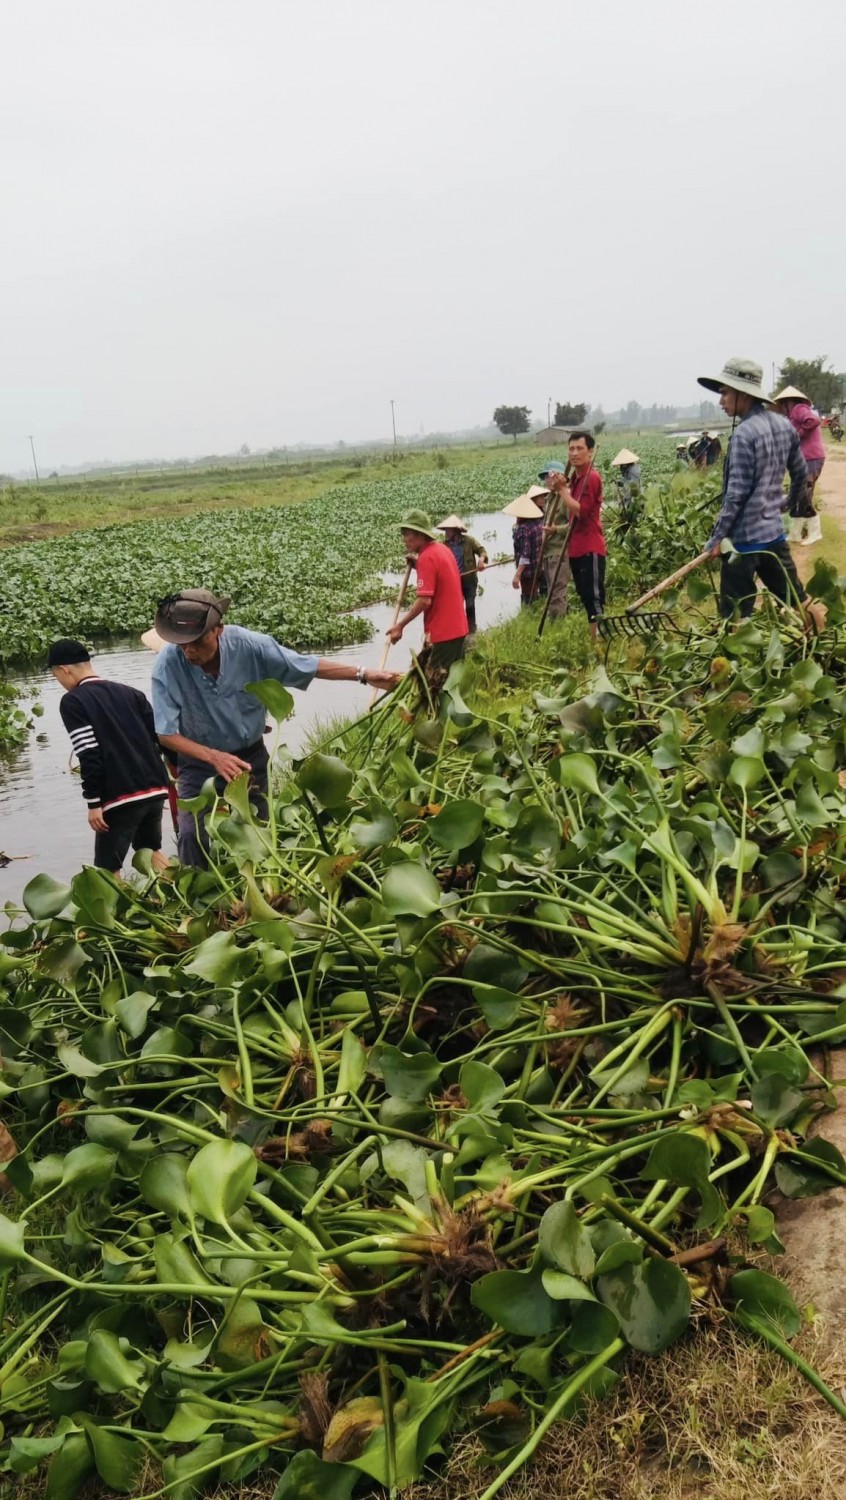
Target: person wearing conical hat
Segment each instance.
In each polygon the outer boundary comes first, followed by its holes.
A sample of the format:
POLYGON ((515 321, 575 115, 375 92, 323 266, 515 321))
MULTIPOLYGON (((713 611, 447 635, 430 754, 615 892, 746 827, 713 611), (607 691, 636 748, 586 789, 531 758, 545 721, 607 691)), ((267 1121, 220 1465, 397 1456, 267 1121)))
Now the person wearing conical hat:
POLYGON ((521 591, 521 606, 525 607, 547 592, 544 570, 539 567, 543 536, 543 512, 538 503, 549 496, 549 491, 533 485, 530 490, 505 506, 505 512, 515 518, 512 536, 516 572, 512 580, 512 587, 521 591))
POLYGON ((786 539, 783 521, 783 477, 786 469, 791 477, 790 504, 798 503, 805 491, 807 471, 797 434, 786 418, 768 409, 761 367, 751 360, 735 357, 728 360, 719 375, 699 377, 698 384, 719 394, 721 408, 736 424, 724 464, 721 508, 707 546, 716 557, 725 538, 731 541, 734 550, 722 554, 719 609, 723 618, 730 618, 737 612, 743 618, 751 614, 756 600, 756 579, 784 603, 799 604, 807 598, 786 539))
POLYGON ((628 510, 641 489, 642 480, 639 456, 628 448, 622 448, 611 461, 611 467, 617 469, 616 483, 619 499, 624 510, 628 510))
POLYGON ((690 441, 689 452, 690 460, 696 468, 701 469, 712 466, 719 460, 722 450, 719 434, 703 429, 701 433, 690 441))
POLYGON ((798 435, 808 474, 806 491, 799 508, 790 510, 791 522, 789 542, 810 545, 821 540, 821 522, 815 503, 814 493, 825 459, 825 448, 822 437, 821 419, 807 396, 796 387, 788 385, 771 398, 777 411, 786 416, 798 435))
POLYGON ((444 541, 453 553, 460 573, 469 633, 476 634, 476 617, 475 604, 479 574, 484 571, 488 558, 484 545, 470 534, 464 522, 457 515, 451 514, 435 528, 444 533, 444 541))

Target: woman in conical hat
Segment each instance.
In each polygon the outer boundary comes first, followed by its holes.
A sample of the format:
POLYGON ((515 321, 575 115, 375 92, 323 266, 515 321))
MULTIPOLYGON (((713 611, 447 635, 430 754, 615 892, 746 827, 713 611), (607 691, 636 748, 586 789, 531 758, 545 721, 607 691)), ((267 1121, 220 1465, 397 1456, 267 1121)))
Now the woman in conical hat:
POLYGON ((504 507, 504 512, 515 519, 512 535, 516 571, 512 580, 512 588, 521 590, 521 604, 524 608, 546 592, 545 576, 539 565, 543 541, 543 511, 532 497, 533 491, 539 500, 549 493, 534 485, 531 491, 521 495, 504 507))
POLYGON ((791 543, 812 544, 821 540, 821 521, 815 504, 815 488, 825 461, 825 448, 822 436, 821 420, 807 395, 794 386, 788 385, 772 397, 772 403, 780 414, 786 416, 797 433, 808 473, 807 486, 803 499, 790 505, 791 522, 788 539, 791 543))

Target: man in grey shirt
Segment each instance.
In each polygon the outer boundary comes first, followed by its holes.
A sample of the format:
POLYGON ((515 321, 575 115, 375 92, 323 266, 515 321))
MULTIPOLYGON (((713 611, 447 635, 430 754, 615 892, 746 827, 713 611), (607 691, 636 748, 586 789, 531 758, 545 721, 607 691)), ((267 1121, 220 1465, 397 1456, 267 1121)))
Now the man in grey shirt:
MULTIPOLYGON (((230 600, 202 589, 186 589, 159 602, 154 631, 166 643, 160 651, 152 673, 152 697, 157 737, 165 752, 177 762, 179 796, 184 799, 194 798, 212 773, 226 783, 249 771, 251 794, 261 803, 267 791, 269 758, 262 738, 267 715, 258 697, 245 691, 247 684, 271 678, 289 687, 305 690, 316 676, 322 680, 360 682, 376 688, 393 688, 400 679, 399 674, 357 667, 351 664, 290 651, 270 636, 222 622, 230 600)), ((202 816, 179 812, 178 853, 183 865, 205 866, 208 841, 202 816)))

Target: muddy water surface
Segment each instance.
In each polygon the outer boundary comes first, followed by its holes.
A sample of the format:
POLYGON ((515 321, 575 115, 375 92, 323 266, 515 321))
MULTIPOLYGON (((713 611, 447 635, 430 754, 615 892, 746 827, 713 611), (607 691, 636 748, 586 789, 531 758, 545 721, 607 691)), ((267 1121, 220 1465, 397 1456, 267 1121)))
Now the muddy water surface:
MULTIPOLYGON (((39 870, 66 881, 93 857, 93 835, 88 826, 78 778, 72 767, 69 741, 58 712, 62 690, 48 673, 40 672, 13 678, 28 703, 37 698, 45 712, 35 722, 28 744, 6 760, 0 760, 0 849, 10 861, 0 872, 0 908, 8 901, 17 903, 24 886, 39 870)), ((284 741, 296 756, 315 727, 337 716, 354 717, 366 711, 372 691, 357 684, 314 682, 306 693, 294 693, 297 708, 285 728, 284 741)), ((136 642, 126 643, 98 654, 95 666, 101 675, 133 685, 149 695, 154 656, 136 642)), ((516 612, 520 596, 511 589, 512 568, 504 565, 485 573, 477 600, 478 627, 482 630, 516 612)), ((384 649, 384 633, 394 613, 389 605, 376 605, 358 612, 373 624, 374 634, 368 642, 325 654, 368 667, 378 666, 384 649)), ((492 558, 510 550, 511 522, 500 514, 470 518, 471 531, 485 543, 492 558)), ((410 648, 419 649, 423 627, 415 621, 399 645, 392 649, 388 665, 400 670, 408 665, 410 648)), ((175 844, 166 814, 165 853, 175 853, 175 844)))

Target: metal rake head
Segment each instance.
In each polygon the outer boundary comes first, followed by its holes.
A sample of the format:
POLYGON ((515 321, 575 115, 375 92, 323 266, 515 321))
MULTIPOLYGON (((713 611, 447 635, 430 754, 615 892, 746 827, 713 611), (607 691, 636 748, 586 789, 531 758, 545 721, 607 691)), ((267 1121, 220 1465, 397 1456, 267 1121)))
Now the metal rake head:
POLYGON ((683 633, 681 628, 670 613, 663 611, 640 611, 629 614, 599 616, 596 623, 599 636, 607 640, 615 636, 631 638, 650 635, 662 630, 668 630, 678 633, 683 633))

